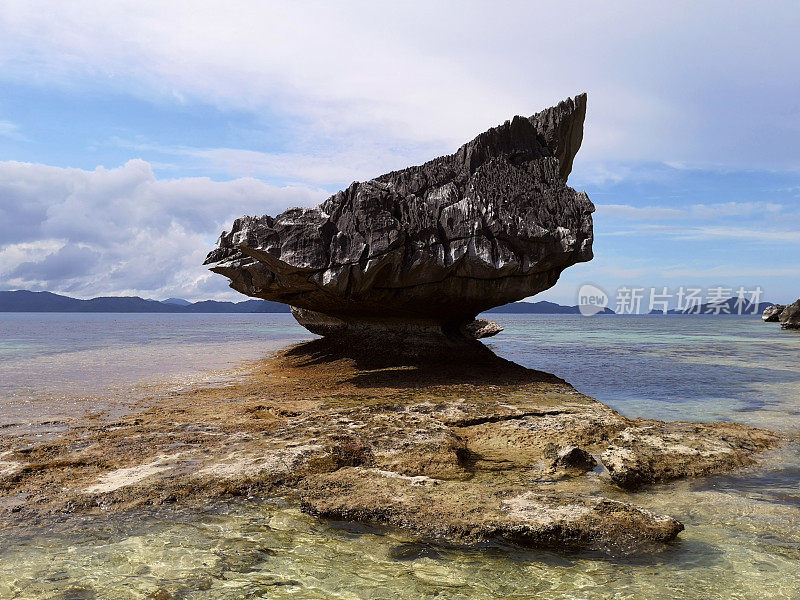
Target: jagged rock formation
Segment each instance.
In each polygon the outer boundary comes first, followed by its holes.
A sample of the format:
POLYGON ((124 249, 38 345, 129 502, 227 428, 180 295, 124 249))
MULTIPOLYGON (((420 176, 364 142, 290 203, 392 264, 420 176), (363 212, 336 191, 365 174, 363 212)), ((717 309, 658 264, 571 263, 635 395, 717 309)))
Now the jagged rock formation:
POLYGON ((790 305, 774 305, 767 308, 763 311, 762 319, 766 322, 779 322, 782 329, 800 329, 800 298, 796 302, 790 305))
POLYGON ((776 304, 768 307, 763 311, 762 317, 763 321, 768 322, 778 322, 780 314, 786 307, 785 305, 776 304))
POLYGON ((444 332, 456 337, 469 336, 471 330, 487 332, 498 328, 466 327, 479 312, 536 294, 554 285, 565 268, 592 258, 592 205, 586 194, 565 185, 582 140, 586 103, 585 93, 527 118, 519 116, 476 137, 453 154, 349 186, 313 209, 290 209, 278 216, 243 217, 235 221, 230 232, 224 232, 206 261, 213 271, 231 279, 231 287, 247 295, 293 305, 298 321, 312 331, 323 335, 381 330, 419 333, 444 332))
POLYGON ((781 325, 782 329, 800 329, 800 298, 796 302, 790 305, 786 306, 779 316, 779 321, 781 325))

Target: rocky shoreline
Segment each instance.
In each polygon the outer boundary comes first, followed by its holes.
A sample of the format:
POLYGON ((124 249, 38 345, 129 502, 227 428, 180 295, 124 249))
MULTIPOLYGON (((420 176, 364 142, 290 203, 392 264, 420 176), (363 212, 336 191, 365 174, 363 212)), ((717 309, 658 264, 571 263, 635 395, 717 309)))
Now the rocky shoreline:
POLYGON ((626 418, 554 376, 522 367, 498 357, 477 341, 444 358, 390 355, 370 347, 323 339, 297 345, 254 365, 249 371, 223 387, 196 387, 141 406, 136 412, 112 422, 95 415, 54 440, 40 441, 24 436, 0 437, 0 527, 93 513, 123 511, 147 505, 200 504, 231 497, 281 498, 315 516, 403 527, 419 535, 470 544, 496 540, 538 548, 635 550, 672 541, 684 527, 677 519, 636 507, 636 489, 680 478, 704 476, 754 464, 757 453, 782 442, 778 433, 731 423, 676 423, 626 418))

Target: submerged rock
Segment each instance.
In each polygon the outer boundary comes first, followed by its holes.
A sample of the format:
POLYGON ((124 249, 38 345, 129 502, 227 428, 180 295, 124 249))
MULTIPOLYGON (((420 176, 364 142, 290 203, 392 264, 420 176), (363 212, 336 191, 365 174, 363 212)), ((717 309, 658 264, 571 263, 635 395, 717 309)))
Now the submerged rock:
POLYGON ((784 305, 776 304, 766 308, 762 315, 762 320, 766 322, 778 322, 780 314, 787 307, 784 305))
POLYGON ((573 190, 565 183, 582 140, 586 101, 585 93, 530 117, 517 117, 476 137, 451 155, 349 186, 313 209, 290 209, 278 216, 244 217, 236 220, 206 259, 212 270, 229 278, 231 287, 247 295, 293 305, 299 322, 315 333, 326 335, 388 331, 417 334, 444 333, 454 338, 490 335, 492 330, 479 325, 467 327, 479 312, 536 294, 554 285, 565 268, 592 259, 592 205, 585 193, 573 190))

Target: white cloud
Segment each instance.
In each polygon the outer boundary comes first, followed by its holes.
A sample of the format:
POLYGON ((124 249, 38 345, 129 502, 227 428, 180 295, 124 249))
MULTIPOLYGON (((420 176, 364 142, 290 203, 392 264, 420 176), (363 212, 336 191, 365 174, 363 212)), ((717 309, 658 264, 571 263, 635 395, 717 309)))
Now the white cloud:
POLYGON ((756 215, 773 215, 784 211, 786 207, 782 204, 766 202, 726 202, 724 203, 702 204, 692 205, 691 212, 693 217, 701 219, 713 219, 737 217, 748 217, 756 215))
POLYGON ((163 154, 188 157, 197 161, 196 168, 227 173, 236 177, 276 178, 285 181, 309 182, 315 184, 334 184, 344 188, 354 181, 368 180, 382 173, 403 168, 414 162, 414 157, 396 150, 374 147, 370 153, 363 149, 346 148, 334 153, 327 152, 314 155, 279 152, 271 153, 231 148, 196 148, 185 146, 163 146, 155 144, 128 141, 116 138, 111 141, 118 146, 143 151, 152 151, 163 154))
POLYGON ((0 247, 0 280, 19 265, 23 263, 40 259, 56 252, 63 248, 66 243, 62 240, 53 240, 43 239, 32 242, 26 242, 7 245, 0 247))
POLYGON ((783 204, 764 202, 723 202, 725 203, 695 204, 681 209, 657 206, 637 206, 621 204, 596 204, 598 215, 615 217, 630 220, 642 220, 653 221, 691 219, 695 221, 718 221, 731 218, 738 219, 744 217, 765 217, 770 218, 791 210, 783 204))
POLYGON ((690 268, 678 267, 661 269, 660 273, 665 277, 676 277, 717 279, 724 278, 740 281, 745 278, 753 278, 759 282, 761 278, 784 277, 800 277, 800 268, 789 267, 785 268, 765 267, 743 267, 739 265, 720 265, 713 267, 694 267, 690 268))
POLYGON ((646 236, 654 240, 659 236, 676 240, 706 242, 713 242, 723 239, 747 242, 772 243, 795 243, 800 242, 800 231, 793 229, 785 229, 716 225, 712 224, 702 225, 681 224, 667 225, 653 224, 649 223, 618 230, 604 232, 603 236, 612 237, 646 236))
POLYGON ((638 207, 629 205, 609 204, 596 204, 597 213, 602 216, 611 216, 637 220, 658 220, 684 218, 688 213, 684 210, 652 206, 638 207))
POLYGON ((88 171, 17 162, 0 162, 0 287, 45 289, 85 296, 108 294, 133 294, 158 297, 177 296, 200 298, 225 293, 225 278, 210 274, 202 264, 206 253, 221 230, 242 214, 274 214, 290 206, 313 205, 325 198, 325 191, 301 187, 275 187, 250 178, 217 183, 206 178, 160 180, 155 177, 149 164, 140 160, 133 160, 118 168, 88 171))
POLYGON ((295 118, 292 150, 307 156, 320 140, 340 140, 369 154, 376 139, 386 147, 407 143, 433 145, 441 152, 450 151, 477 133, 515 114, 528 114, 572 94, 588 90, 590 98, 585 144, 578 161, 667 161, 675 165, 702 163, 754 167, 800 167, 796 136, 800 123, 795 82, 785 74, 800 71, 795 32, 800 18, 794 2, 773 2, 768 11, 753 3, 730 10, 725 2, 676 2, 645 6, 638 2, 593 3, 506 2, 487 9, 483 2, 323 3, 216 2, 190 1, 48 2, 32 0, 8 0, 0 6, 0 58, 5 78, 50 85, 100 86, 158 101, 209 101, 221 107, 295 118))
POLYGON ((684 234, 678 234, 679 239, 707 240, 715 238, 720 238, 745 241, 768 242, 800 242, 800 231, 795 230, 761 229, 747 227, 725 226, 706 226, 702 227, 692 228, 684 234))

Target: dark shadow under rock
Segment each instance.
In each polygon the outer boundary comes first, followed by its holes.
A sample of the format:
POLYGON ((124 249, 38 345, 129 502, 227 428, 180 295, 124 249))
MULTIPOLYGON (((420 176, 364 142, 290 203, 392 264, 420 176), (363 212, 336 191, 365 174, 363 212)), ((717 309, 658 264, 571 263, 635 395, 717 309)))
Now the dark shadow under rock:
POLYGON ((380 386, 401 388, 453 384, 507 385, 535 383, 555 383, 567 385, 565 381, 551 374, 531 369, 500 357, 478 340, 428 339, 428 343, 417 343, 410 345, 401 337, 383 336, 375 338, 355 336, 331 336, 299 344, 284 352, 283 356, 299 368, 312 368, 345 360, 353 365, 351 382, 366 387, 380 386))

